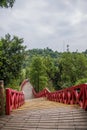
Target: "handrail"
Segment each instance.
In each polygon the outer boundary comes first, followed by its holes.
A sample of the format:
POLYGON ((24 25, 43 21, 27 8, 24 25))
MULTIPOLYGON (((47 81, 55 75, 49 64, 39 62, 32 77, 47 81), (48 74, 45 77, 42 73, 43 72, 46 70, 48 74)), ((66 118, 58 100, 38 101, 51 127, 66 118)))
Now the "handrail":
POLYGON ((44 97, 48 98, 48 96, 50 92, 47 88, 44 89, 38 93, 35 93, 37 92, 33 89, 35 88, 32 89, 33 95, 36 97, 34 98, 44 97))
POLYGON ((33 88, 33 92, 34 96, 38 98, 39 97, 47 97, 48 100, 53 101, 59 102, 67 104, 77 104, 82 108, 86 110, 87 110, 87 84, 80 84, 82 85, 73 86, 68 88, 53 92, 49 92, 48 89, 45 89, 41 91, 38 93, 37 94, 33 88))
POLYGON ((13 109, 17 109, 19 107, 24 104, 24 95, 22 91, 20 92, 17 91, 9 88, 6 88, 6 114, 9 115, 10 115, 10 114, 13 109))
POLYGON ((21 90, 22 90, 24 86, 27 82, 29 82, 28 78, 27 80, 26 78, 21 84, 21 86, 20 84, 21 90))

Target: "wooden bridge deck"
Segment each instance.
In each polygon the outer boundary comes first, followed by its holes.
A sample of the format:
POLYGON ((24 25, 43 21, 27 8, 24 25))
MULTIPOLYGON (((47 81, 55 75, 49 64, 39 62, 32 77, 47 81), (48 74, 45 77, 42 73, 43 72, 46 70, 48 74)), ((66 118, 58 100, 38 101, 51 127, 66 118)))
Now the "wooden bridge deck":
POLYGON ((47 101, 44 99, 34 99, 27 101, 21 108, 13 111, 10 116, 1 116, 0 119, 0 130, 87 130, 87 111, 85 111, 82 109, 76 106, 72 106, 59 103, 55 102, 47 101))

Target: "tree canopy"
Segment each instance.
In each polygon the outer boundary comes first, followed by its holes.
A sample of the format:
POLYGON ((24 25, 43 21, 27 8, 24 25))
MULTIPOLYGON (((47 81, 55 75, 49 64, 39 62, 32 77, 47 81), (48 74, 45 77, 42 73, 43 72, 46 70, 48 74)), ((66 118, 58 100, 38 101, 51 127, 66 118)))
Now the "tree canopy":
POLYGON ((74 85, 77 80, 84 78, 86 78, 87 74, 87 58, 84 54, 80 53, 63 53, 60 59, 59 60, 59 65, 60 75, 61 81, 59 82, 62 87, 65 87, 74 85))
POLYGON ((0 79, 2 79, 4 80, 6 85, 10 83, 22 81, 23 79, 28 78, 30 79, 30 81, 35 88, 37 92, 45 87, 47 87, 51 90, 55 90, 54 89, 58 90, 62 88, 68 87, 79 83, 82 82, 82 83, 86 81, 87 75, 87 55, 86 51, 82 53, 72 52, 68 52, 60 53, 56 51, 54 51, 48 48, 44 49, 34 49, 25 51, 25 46, 22 45, 23 41, 23 39, 16 36, 10 37, 12 36, 8 34, 3 38, 1 38, 0 43, 0 79), (19 81, 16 80, 18 79, 19 81))
POLYGON ((0 6, 3 7, 8 8, 9 7, 13 7, 13 5, 15 1, 16 0, 0 0, 0 6))
MULTIPOLYGON (((38 66, 39 69, 41 63, 37 64, 37 62, 36 60, 38 56, 42 59, 43 66, 45 66, 45 74, 44 76, 48 79, 46 84, 46 86, 50 88, 51 85, 52 87, 53 88, 57 90, 63 88, 64 88, 75 85, 78 80, 79 83, 79 79, 81 81, 87 81, 83 79, 85 78, 86 80, 87 74, 87 58, 86 53, 68 52, 61 53, 52 51, 52 50, 48 48, 46 49, 36 49, 28 50, 26 54, 27 54, 27 61, 24 63, 26 64, 25 67, 25 69, 27 65, 27 68, 31 68, 30 63, 34 62, 34 64, 32 68, 32 72, 35 72, 32 75, 37 71, 37 68, 38 66), (32 60, 34 56, 35 60, 32 60), (56 56, 54 55, 56 52, 56 56), (45 50, 45 54, 44 52, 45 50), (37 66, 36 68, 35 66, 36 66, 37 66)), ((28 78, 30 74, 28 72, 28 76, 27 74, 28 78)), ((37 77, 37 73, 36 76, 34 77, 37 77)), ((35 83, 36 82, 32 83, 35 84, 35 83)), ((44 78, 43 79, 44 81, 44 78)))
POLYGON ((1 38, 0 43, 0 79, 2 79, 6 82, 4 83, 7 84, 11 81, 10 80, 18 77, 21 71, 22 63, 23 63, 24 55, 25 46, 22 45, 23 41, 23 39, 16 37, 18 36, 13 36, 13 38, 10 38, 12 37, 8 34, 4 36, 6 37, 5 38, 1 38))
POLYGON ((46 74, 45 65, 43 63, 43 59, 40 57, 33 57, 32 62, 30 68, 30 80, 34 87, 37 92, 38 92, 45 87, 46 87, 47 81, 48 79, 46 74))

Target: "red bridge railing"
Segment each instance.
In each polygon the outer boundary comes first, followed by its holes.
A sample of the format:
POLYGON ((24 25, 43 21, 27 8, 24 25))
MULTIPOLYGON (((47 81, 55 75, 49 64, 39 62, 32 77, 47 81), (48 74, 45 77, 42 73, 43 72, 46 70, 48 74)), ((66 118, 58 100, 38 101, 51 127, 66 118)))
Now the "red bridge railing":
POLYGON ((26 79, 21 83, 21 86, 20 84, 21 90, 22 90, 26 83, 30 82, 28 81, 30 80, 26 79))
POLYGON ((13 109, 17 109, 19 107, 24 104, 24 96, 23 92, 19 92, 15 90, 8 88, 6 90, 6 114, 9 115, 10 115, 10 113, 13 109))
POLYGON ((67 104, 77 104, 82 108, 86 110, 87 110, 87 84, 80 84, 82 85, 75 86, 68 88, 53 92, 48 91, 48 89, 45 89, 38 93, 37 94, 33 88, 33 93, 36 98, 41 97, 46 97, 48 100, 53 101, 59 102, 67 104))

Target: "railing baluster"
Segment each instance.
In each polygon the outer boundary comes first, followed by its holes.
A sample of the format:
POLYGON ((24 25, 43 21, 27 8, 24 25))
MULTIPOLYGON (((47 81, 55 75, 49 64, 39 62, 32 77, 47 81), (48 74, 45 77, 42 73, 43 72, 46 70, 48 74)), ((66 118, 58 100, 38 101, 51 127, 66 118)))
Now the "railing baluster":
POLYGON ((9 115, 10 115, 10 114, 12 110, 12 109, 16 109, 22 105, 23 105, 24 101, 24 96, 23 92, 19 92, 15 90, 8 88, 6 90, 6 114, 9 115))
POLYGON ((37 94, 33 88, 33 93, 36 98, 41 97, 45 97, 49 100, 51 101, 55 101, 67 104, 77 104, 82 108, 86 110, 87 108, 87 84, 80 84, 82 85, 74 86, 73 86, 69 88, 64 89, 54 92, 47 91, 49 90, 45 88, 45 89, 38 93, 37 94))

